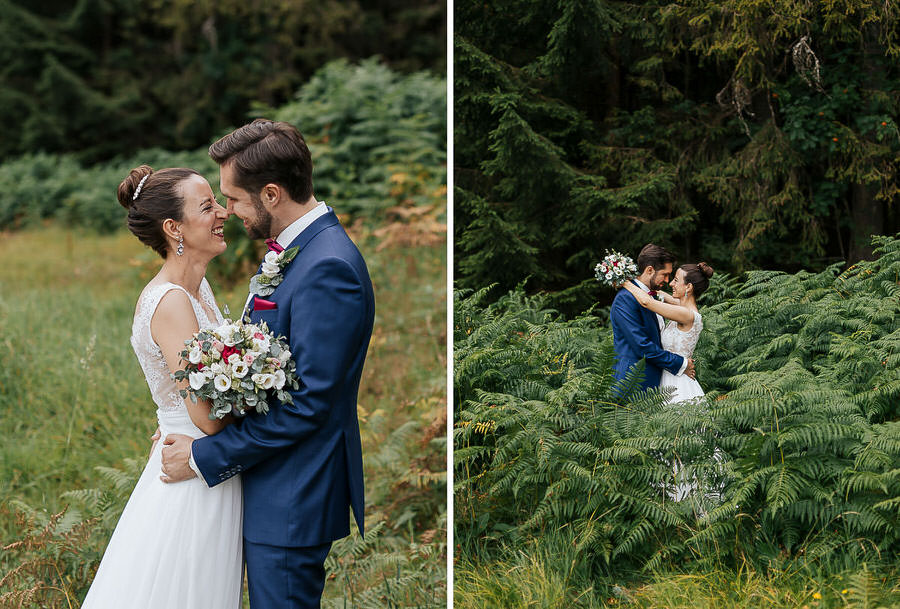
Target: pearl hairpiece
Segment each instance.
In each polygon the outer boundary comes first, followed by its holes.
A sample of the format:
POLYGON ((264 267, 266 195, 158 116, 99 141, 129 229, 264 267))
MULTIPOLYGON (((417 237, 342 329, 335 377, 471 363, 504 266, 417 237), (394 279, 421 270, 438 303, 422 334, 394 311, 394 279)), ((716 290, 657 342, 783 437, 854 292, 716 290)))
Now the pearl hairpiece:
POLYGON ((140 181, 133 195, 132 201, 135 201, 138 197, 146 180, 149 178, 150 174, 146 174, 140 181))

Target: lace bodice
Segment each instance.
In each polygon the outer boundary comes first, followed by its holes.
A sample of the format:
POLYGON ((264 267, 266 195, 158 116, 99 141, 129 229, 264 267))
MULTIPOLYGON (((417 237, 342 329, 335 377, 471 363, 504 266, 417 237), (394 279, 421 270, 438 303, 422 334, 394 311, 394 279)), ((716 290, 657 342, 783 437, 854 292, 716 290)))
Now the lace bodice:
POLYGON ((132 327, 131 343, 143 371, 153 399, 160 411, 187 410, 184 400, 179 394, 159 346, 153 340, 150 328, 151 320, 162 297, 171 290, 178 289, 188 295, 200 328, 214 327, 225 322, 218 308, 207 280, 203 278, 200 288, 200 295, 206 305, 215 313, 216 320, 215 324, 209 319, 202 305, 180 286, 172 283, 164 283, 146 288, 139 299, 132 327))
POLYGON ((698 312, 694 312, 694 322, 690 330, 686 331, 679 330, 675 321, 669 321, 661 333, 661 345, 664 350, 689 358, 693 356, 693 352, 698 340, 703 327, 702 318, 698 312))

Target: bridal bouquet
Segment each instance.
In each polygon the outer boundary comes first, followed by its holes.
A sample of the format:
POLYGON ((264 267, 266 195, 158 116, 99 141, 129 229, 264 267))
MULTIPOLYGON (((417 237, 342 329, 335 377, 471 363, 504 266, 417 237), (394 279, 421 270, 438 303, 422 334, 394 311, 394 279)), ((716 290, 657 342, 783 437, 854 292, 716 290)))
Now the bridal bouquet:
POLYGON ((638 275, 637 266, 631 258, 615 251, 606 250, 606 256, 595 267, 595 278, 602 284, 612 287, 616 287, 621 285, 627 280, 632 279, 638 275))
POLYGON ((274 337, 264 322, 258 325, 242 321, 235 322, 227 321, 217 328, 201 330, 185 343, 186 347, 180 354, 187 367, 170 375, 177 381, 188 379, 190 388, 179 391, 184 399, 190 394, 195 403, 198 398, 209 400, 212 405, 209 419, 222 418, 228 414, 242 416, 252 410, 264 414, 268 412, 267 398, 274 395, 281 403, 289 403, 292 399, 285 387, 298 389, 299 385, 290 351, 283 339, 274 337))

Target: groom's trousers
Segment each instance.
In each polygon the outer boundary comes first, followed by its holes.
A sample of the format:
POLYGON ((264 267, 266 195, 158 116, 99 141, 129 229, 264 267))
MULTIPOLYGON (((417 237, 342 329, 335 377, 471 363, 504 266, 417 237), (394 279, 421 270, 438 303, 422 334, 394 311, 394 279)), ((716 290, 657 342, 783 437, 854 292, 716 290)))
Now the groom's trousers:
POLYGON ((331 547, 331 542, 311 547, 284 547, 253 543, 244 538, 244 552, 246 563, 250 605, 250 609, 319 609, 325 580, 324 562, 331 547))

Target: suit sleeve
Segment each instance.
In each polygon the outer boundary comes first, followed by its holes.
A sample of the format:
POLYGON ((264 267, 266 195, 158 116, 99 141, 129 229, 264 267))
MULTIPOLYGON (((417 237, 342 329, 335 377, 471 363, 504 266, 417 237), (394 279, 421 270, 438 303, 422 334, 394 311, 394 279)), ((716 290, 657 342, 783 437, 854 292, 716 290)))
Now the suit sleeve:
POLYGON ((290 325, 290 347, 300 385, 299 390, 291 390, 292 402, 270 410, 266 416, 249 416, 219 433, 193 442, 192 454, 208 485, 212 486, 245 469, 249 468, 277 452, 293 445, 312 435, 327 422, 336 393, 340 392, 349 370, 362 345, 365 313, 365 301, 362 283, 354 270, 346 261, 336 258, 327 258, 312 267, 304 281, 291 300, 290 325))
POLYGON ((634 296, 626 292, 614 301, 613 307, 621 321, 619 326, 622 331, 622 337, 636 353, 640 354, 649 362, 676 375, 681 371, 685 363, 685 358, 677 354, 664 350, 652 340, 641 317, 641 308, 634 296))

